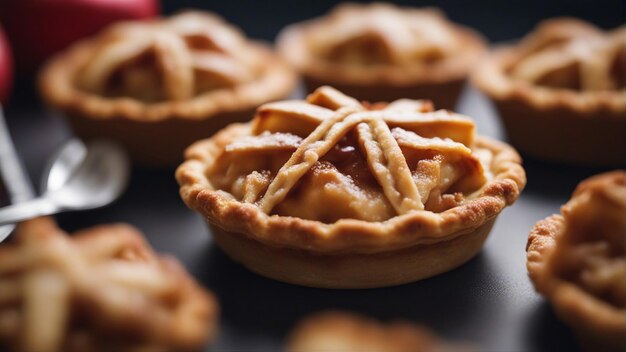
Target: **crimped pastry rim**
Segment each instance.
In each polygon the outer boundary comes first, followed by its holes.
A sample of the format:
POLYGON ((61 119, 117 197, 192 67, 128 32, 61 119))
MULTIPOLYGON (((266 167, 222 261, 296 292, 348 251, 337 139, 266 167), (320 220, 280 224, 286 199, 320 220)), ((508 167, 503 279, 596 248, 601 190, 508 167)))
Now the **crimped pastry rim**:
MULTIPOLYGON (((327 17, 330 13, 319 17, 289 25, 280 31, 276 40, 276 47, 279 54, 300 72, 304 75, 315 79, 340 84, 406 86, 413 86, 442 83, 465 79, 474 64, 482 58, 487 48, 486 40, 479 32, 446 19, 447 23, 455 34, 462 37, 465 46, 472 49, 458 50, 456 55, 426 67, 408 66, 390 66, 372 67, 368 66, 363 68, 346 64, 333 64, 320 59, 308 60, 301 57, 311 58, 315 57, 306 49, 306 33, 327 17), (291 53, 295 51, 300 57, 294 57, 291 53), (420 69, 414 70, 410 69, 416 67, 420 69)), ((437 9, 427 8, 421 10, 438 12, 437 9)))
POLYGON ((209 222, 227 231, 243 235, 269 246, 304 250, 322 254, 357 253, 380 253, 413 246, 442 242, 473 231, 499 214, 504 207, 513 203, 518 197, 526 182, 526 176, 521 164, 521 159, 513 148, 504 143, 481 137, 477 139, 477 144, 495 151, 492 166, 493 178, 480 190, 481 196, 465 204, 438 214, 426 211, 417 211, 381 222, 370 222, 352 219, 343 219, 331 224, 294 217, 264 214, 256 205, 242 203, 234 199, 229 193, 213 188, 204 171, 214 160, 220 146, 240 135, 249 134, 251 123, 245 124, 232 124, 212 137, 192 144, 185 152, 186 160, 176 171, 176 178, 180 186, 180 194, 187 206, 198 212, 209 222))
POLYGON ((529 276, 536 290, 547 297, 562 318, 569 324, 580 331, 592 332, 602 332, 612 336, 617 332, 623 337, 623 332, 626 327, 623 310, 617 309, 591 295, 575 284, 564 280, 550 270, 548 263, 557 243, 556 239, 565 227, 565 218, 559 214, 553 214, 535 224, 530 233, 527 244, 527 268, 529 276))
POLYGON ((518 101, 540 111, 562 109, 572 112, 571 118, 585 118, 594 113, 602 111, 611 112, 605 116, 611 118, 626 118, 626 90, 614 91, 602 91, 598 92, 588 91, 579 92, 574 90, 543 87, 526 82, 511 79, 505 71, 521 54, 517 45, 502 45, 494 49, 474 71, 471 75, 471 82, 491 99, 500 102, 518 101))
POLYGON ((253 109, 263 103, 284 98, 290 95, 298 81, 296 75, 280 57, 272 52, 269 45, 259 42, 248 40, 246 44, 266 65, 263 75, 258 79, 238 85, 233 88, 225 88, 213 90, 183 101, 167 101, 150 104, 131 98, 122 97, 116 98, 109 98, 83 91, 76 87, 73 81, 76 72, 98 45, 98 36, 82 40, 55 56, 45 65, 40 74, 38 84, 41 95, 48 104, 62 111, 97 120, 120 118, 134 121, 153 122, 171 119, 192 120, 207 119, 220 114, 253 109))

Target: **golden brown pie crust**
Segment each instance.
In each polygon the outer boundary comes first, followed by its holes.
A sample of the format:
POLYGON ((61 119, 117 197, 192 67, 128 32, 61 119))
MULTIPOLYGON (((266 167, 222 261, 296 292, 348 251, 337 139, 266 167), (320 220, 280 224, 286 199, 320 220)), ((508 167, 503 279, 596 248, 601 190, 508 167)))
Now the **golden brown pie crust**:
MULTIPOLYGON (((504 46, 497 49, 475 71, 472 76, 473 83, 494 102, 512 145, 528 156, 553 162, 600 166, 623 166, 626 158, 626 89, 617 82, 608 83, 612 88, 593 87, 594 83, 619 80, 619 65, 626 73, 626 58, 615 58, 615 68, 611 70, 602 69, 607 62, 596 63, 593 59, 601 56, 594 45, 622 46, 622 55, 626 55, 626 29, 622 28, 606 33, 582 21, 568 18, 560 18, 546 21, 540 24, 535 31, 515 46, 504 46), (512 78, 511 71, 516 65, 534 55, 536 60, 524 67, 528 71, 544 66, 555 66, 550 74, 545 74, 543 80, 551 79, 553 85, 565 85, 565 87, 543 85, 541 81, 528 81, 512 78), (573 70, 575 60, 583 60, 586 64, 577 73, 573 70), (567 84, 581 84, 579 88, 567 88, 567 84), (608 74, 614 75, 613 79, 601 78, 608 74), (584 53, 593 53, 590 60, 584 53), (579 76, 568 77, 573 72, 579 76), (581 82, 566 82, 575 79, 581 82)), ((540 72, 521 72, 528 76, 540 72)))
MULTIPOLYGON (((263 126, 264 111, 281 104, 277 103, 260 108, 256 119, 250 124, 233 124, 209 139, 195 143, 186 152, 187 161, 178 168, 176 176, 181 188, 181 196, 188 206, 203 215, 209 224, 217 244, 233 258, 259 274, 283 281, 307 286, 335 288, 362 288, 395 285, 423 279, 452 269, 464 263, 479 251, 496 217, 505 206, 513 203, 525 185, 525 176, 518 154, 508 145, 482 137, 477 137, 472 146, 493 156, 487 167, 492 176, 465 201, 444 211, 411 210, 383 221, 368 221, 344 218, 329 223, 295 216, 269 215, 262 209, 268 203, 261 199, 257 204, 238 200, 230 193, 216 188, 207 174, 215 165, 226 146, 251 134, 255 126, 263 126)), ((300 204, 295 206, 324 208, 325 204, 300 204)), ((317 91, 313 96, 333 90, 327 87, 317 91)), ((436 113, 447 117, 449 113, 442 111, 436 113)), ((402 198, 402 204, 406 205, 408 198, 402 198)), ((305 122, 301 121, 294 126, 303 126, 305 122)), ((334 114, 340 114, 345 110, 339 109, 334 114)))
POLYGON ((469 71, 484 53, 486 45, 481 36, 473 30, 451 23, 440 10, 432 8, 420 9, 403 8, 384 3, 364 4, 340 4, 326 16, 289 26, 280 33, 277 42, 278 51, 303 75, 308 93, 323 85, 331 85, 350 96, 367 101, 391 101, 402 98, 430 99, 440 108, 453 109, 459 97, 469 71), (388 56, 383 63, 360 65, 349 61, 345 62, 326 57, 326 52, 339 52, 344 44, 349 44, 362 39, 366 48, 361 50, 357 43, 354 55, 363 60, 374 53, 383 52, 388 56), (336 43, 332 42, 334 38, 340 38, 336 43))
POLYGON ((214 296, 200 287, 174 258, 155 254, 137 230, 125 224, 104 225, 80 231, 71 236, 59 229, 51 218, 40 218, 21 223, 12 241, 0 247, 0 346, 8 347, 12 351, 186 351, 197 350, 215 338, 217 330, 218 306, 214 296))
POLYGON ((584 348, 590 351, 623 351, 626 345, 626 263, 624 248, 626 229, 625 221, 626 207, 626 171, 614 171, 595 176, 580 183, 569 202, 561 208, 562 215, 553 215, 537 223, 531 231, 527 244, 528 272, 536 290, 549 299, 559 317, 572 327, 584 348))
POLYGON ((289 352, 353 351, 390 352, 404 352, 419 351, 423 352, 436 351, 471 351, 476 350, 468 344, 450 343, 444 341, 428 328, 408 322, 400 321, 384 324, 369 318, 352 313, 336 311, 328 311, 311 315, 298 322, 288 338, 285 350, 289 352))
MULTIPOLYGON (((258 105, 275 100, 283 99, 290 95, 296 84, 296 75, 264 44, 246 40, 240 32, 213 14, 202 12, 185 12, 173 17, 146 22, 125 22, 111 26, 95 37, 81 41, 55 57, 44 68, 39 80, 41 94, 49 105, 66 115, 76 134, 85 139, 104 137, 116 139, 126 146, 134 160, 141 164, 151 166, 167 166, 181 161, 184 148, 196 140, 207 137, 230 123, 247 121, 253 116, 254 110, 258 105), (93 61, 94 54, 106 49, 112 39, 135 30, 142 30, 149 34, 164 32, 171 37, 179 37, 189 42, 197 36, 211 36, 213 32, 226 33, 238 40, 241 46, 232 51, 245 50, 240 56, 254 63, 257 74, 252 78, 243 79, 230 77, 240 71, 229 66, 229 61, 219 56, 215 59, 201 51, 195 49, 189 44, 189 51, 209 63, 215 71, 216 79, 232 80, 231 84, 207 88, 192 96, 175 99, 180 84, 176 83, 176 74, 181 68, 171 68, 174 78, 165 81, 164 86, 173 97, 149 102, 126 96, 110 96, 84 89, 79 83, 85 71, 84 67, 93 61), (200 33, 183 34, 167 29, 176 21, 189 26, 200 33)), ((164 48, 161 59, 166 61, 181 50, 164 48)), ((187 61, 181 60, 183 69, 187 61)), ((92 71, 101 74, 95 67, 92 71)), ((245 62, 240 67, 250 64, 245 62)), ((197 83, 202 80, 196 77, 197 83)), ((122 61, 120 67, 125 67, 122 61)))

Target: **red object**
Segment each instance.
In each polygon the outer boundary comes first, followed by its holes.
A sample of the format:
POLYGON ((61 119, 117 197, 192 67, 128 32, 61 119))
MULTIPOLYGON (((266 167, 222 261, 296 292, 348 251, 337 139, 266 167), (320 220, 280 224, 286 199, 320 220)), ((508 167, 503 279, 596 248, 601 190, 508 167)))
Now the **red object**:
POLYGON ((0 102, 6 104, 9 97, 10 91, 12 84, 13 77, 12 70, 12 63, 11 52, 6 38, 4 32, 0 26, 0 102))
POLYGON ((8 36, 13 48, 16 65, 21 72, 32 73, 43 62, 53 54, 81 38, 92 35, 110 23, 122 20, 150 18, 159 14, 158 0, 0 0, 0 20, 4 25, 8 36))

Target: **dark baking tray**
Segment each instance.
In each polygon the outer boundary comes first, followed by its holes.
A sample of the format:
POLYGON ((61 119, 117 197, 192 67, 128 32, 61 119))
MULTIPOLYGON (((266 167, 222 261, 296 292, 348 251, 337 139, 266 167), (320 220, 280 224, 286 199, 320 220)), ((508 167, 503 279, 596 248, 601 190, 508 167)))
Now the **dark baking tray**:
MULTIPOLYGON (((566 202, 578 182, 591 175, 605 170, 547 164, 531 160, 524 160, 529 183, 518 201, 501 214, 483 250, 472 260, 460 268, 433 278, 397 287, 365 290, 330 290, 299 287, 266 279, 250 272, 230 260, 213 244, 203 220, 187 208, 180 199, 173 169, 159 170, 134 169, 130 187, 120 200, 105 209, 57 215, 60 226, 69 231, 104 223, 127 222, 141 229, 155 249, 175 255, 199 281, 218 296, 221 307, 221 330, 217 341, 206 350, 225 351, 279 351, 286 335, 297 321, 308 314, 322 310, 349 310, 384 320, 401 319, 427 325, 448 339, 473 342, 483 350, 496 351, 577 351, 578 347, 570 330, 558 320, 548 303, 535 292, 527 276, 525 250, 528 233, 535 222, 555 212, 566 202)), ((8 112, 8 122, 18 150, 36 184, 49 155, 71 135, 64 121, 38 106, 37 99, 33 97, 16 101, 8 112)), ((489 103, 476 90, 467 89, 457 110, 475 118, 479 133, 502 139, 503 135, 499 122, 489 103)))

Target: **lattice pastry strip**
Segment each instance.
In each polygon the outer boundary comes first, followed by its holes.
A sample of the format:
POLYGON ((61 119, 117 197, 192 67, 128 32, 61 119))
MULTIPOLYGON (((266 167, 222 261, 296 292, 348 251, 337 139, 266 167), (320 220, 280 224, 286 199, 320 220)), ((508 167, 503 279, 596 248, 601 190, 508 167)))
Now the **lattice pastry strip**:
POLYGON ((139 56, 150 48, 153 42, 152 36, 143 36, 134 41, 125 41, 117 40, 106 47, 98 51, 93 60, 81 72, 80 82, 83 87, 91 91, 103 91, 107 80, 113 73, 116 68, 129 62, 134 58, 139 56))
MULTIPOLYGON (((290 133, 305 137, 311 133, 321 122, 334 116, 333 109, 344 106, 354 106, 354 100, 329 87, 322 87, 308 98, 309 103, 294 101, 272 103, 263 105, 258 109, 252 130, 252 134, 258 134, 264 131, 290 133), (332 108, 323 107, 328 106, 332 108)), ((474 143, 475 125, 471 120, 460 115, 441 110, 432 112, 432 104, 427 101, 415 101, 399 100, 389 104, 379 111, 371 111, 371 114, 379 116, 392 128, 397 127, 412 131, 426 137, 434 137, 449 138, 470 147, 474 143)), ((363 105, 358 105, 358 109, 363 109, 363 105)))
POLYGON ((307 97, 307 102, 319 106, 324 107, 331 110, 337 110, 343 107, 363 108, 362 107, 361 103, 357 100, 344 94, 337 90, 331 87, 327 86, 322 86, 314 91, 314 92, 307 97))
POLYGON ((248 59, 247 50, 240 34, 212 16, 201 16, 190 13, 176 16, 168 20, 154 21, 140 24, 123 23, 113 27, 103 34, 95 53, 83 67, 78 78, 78 83, 83 89, 105 95, 123 95, 145 100, 183 100, 213 89, 230 86, 253 79, 257 68, 257 63, 248 59))
MULTIPOLYGON (((607 35, 602 33, 590 33, 576 37, 565 37, 561 39, 562 43, 544 48, 535 48, 535 51, 528 54, 512 68, 511 73, 512 77, 533 83, 553 86, 586 90, 612 90, 624 88, 619 86, 620 78, 615 76, 614 65, 620 65, 618 57, 626 52, 626 28, 621 28, 607 35)), ((533 48, 532 42, 526 46, 533 48)))
POLYGON ((69 237, 46 219, 38 219, 22 225, 14 243, 0 247, 0 344, 7 343, 16 351, 104 350, 132 350, 144 348, 155 348, 159 350, 179 350, 199 347, 213 335, 216 310, 214 299, 196 285, 177 262, 170 258, 160 257, 153 253, 137 232, 126 226, 103 226, 69 237))
POLYGON ((383 120, 375 119, 368 119, 367 123, 359 123, 357 127, 359 144, 365 152, 368 161, 368 165, 378 182, 381 186, 385 195, 398 214, 404 214, 414 210, 423 210, 424 206, 421 200, 416 184, 415 184, 405 158, 400 149, 397 142, 393 137, 389 128, 383 120))
POLYGON ((298 101, 287 101, 265 104, 257 109, 256 117, 253 123, 252 134, 258 134, 266 131, 274 133, 279 132, 286 132, 295 134, 301 136, 307 136, 324 120, 331 118, 335 115, 333 111, 325 108, 298 101))
MULTIPOLYGON (((472 150, 462 144, 449 139, 435 138, 425 138, 411 131, 407 131, 400 128, 392 128, 392 135, 397 141, 400 147, 417 151, 426 152, 430 151, 435 152, 436 156, 427 162, 437 164, 436 173, 441 176, 436 177, 438 188, 445 190, 454 183, 459 190, 464 192, 470 190, 477 189, 487 181, 487 176, 482 164, 478 158, 473 155, 472 150)), ((422 165, 418 164, 418 171, 426 172, 428 169, 433 170, 432 166, 422 165)), ((415 176, 421 179, 432 179, 433 176, 418 175, 415 176)), ((420 194, 424 196, 426 190, 420 190, 420 194)), ((429 197, 422 197, 425 203, 429 197)), ((418 189, 422 183, 418 182, 418 189)))
POLYGON ((332 60, 365 63, 405 65, 424 59, 435 57, 439 58, 447 56, 458 44, 445 21, 441 13, 433 10, 414 10, 398 9, 385 4, 376 4, 371 6, 347 5, 333 12, 325 25, 320 27, 313 37, 313 47, 319 54, 332 60))
POLYGON ((300 145, 287 162, 280 170, 269 186, 265 194, 258 204, 261 210, 269 214, 278 203, 284 199, 299 179, 347 133, 362 120, 350 118, 351 114, 355 112, 355 108, 343 108, 338 110, 335 116, 322 122, 300 145))

